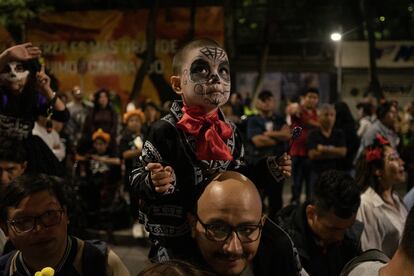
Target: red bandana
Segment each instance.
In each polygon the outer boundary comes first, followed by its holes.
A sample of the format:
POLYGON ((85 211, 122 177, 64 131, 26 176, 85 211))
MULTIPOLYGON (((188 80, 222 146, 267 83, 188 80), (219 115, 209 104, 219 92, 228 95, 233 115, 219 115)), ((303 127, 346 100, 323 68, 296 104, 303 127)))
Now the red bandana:
POLYGON ((210 114, 205 114, 201 108, 197 106, 193 107, 188 107, 184 106, 182 110, 184 114, 177 124, 177 127, 190 135, 196 137, 196 155, 198 160, 232 160, 233 158, 229 149, 224 141, 228 140, 232 135, 232 128, 226 123, 219 119, 217 111, 210 114))

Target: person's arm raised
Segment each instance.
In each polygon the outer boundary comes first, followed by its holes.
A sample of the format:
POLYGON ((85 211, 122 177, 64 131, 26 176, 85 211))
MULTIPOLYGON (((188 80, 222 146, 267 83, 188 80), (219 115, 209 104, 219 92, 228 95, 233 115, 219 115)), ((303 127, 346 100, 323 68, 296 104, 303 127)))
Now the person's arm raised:
POLYGON ((11 62, 12 61, 25 61, 36 58, 40 57, 41 53, 41 51, 39 47, 33 46, 31 42, 26 43, 13 46, 3 51, 0 55, 0 71, 2 71, 7 63, 11 62))
POLYGON ((37 84, 41 93, 50 101, 54 104, 53 107, 56 111, 62 111, 66 109, 65 105, 61 99, 60 101, 60 98, 56 96, 56 92, 54 92, 51 88, 50 84, 51 82, 50 77, 46 74, 44 69, 44 65, 42 65, 40 72, 37 72, 36 76, 37 80, 37 84))

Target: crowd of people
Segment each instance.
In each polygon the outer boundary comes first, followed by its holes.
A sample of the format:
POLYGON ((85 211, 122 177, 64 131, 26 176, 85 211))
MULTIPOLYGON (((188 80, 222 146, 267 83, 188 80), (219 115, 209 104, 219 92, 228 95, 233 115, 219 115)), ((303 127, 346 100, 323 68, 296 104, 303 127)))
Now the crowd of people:
POLYGON ((114 93, 103 87, 89 96, 76 83, 66 96, 56 92, 44 67, 39 61, 41 50, 29 43, 13 46, 0 54, 0 163, 1 185, 0 208, 0 273, 7 275, 31 275, 43 269, 52 269, 56 275, 130 275, 121 259, 103 241, 86 239, 85 228, 99 228, 110 232, 119 228, 131 227, 133 236, 150 241, 149 260, 155 264, 141 271, 140 275, 376 275, 410 274, 413 269, 414 211, 410 211, 414 203, 414 117, 414 102, 404 111, 395 100, 364 101, 357 105, 360 117, 356 122, 346 102, 319 104, 319 89, 312 87, 304 88, 297 99, 288 103, 285 110, 276 110, 277 100, 271 91, 261 91, 253 101, 231 92, 230 67, 226 53, 220 45, 208 38, 188 42, 174 56, 171 86, 181 100, 159 105, 152 101, 129 103, 122 115, 114 104, 114 93), (283 186, 292 183, 289 202, 283 202, 283 186), (299 135, 292 135, 292 129, 299 129, 299 135))

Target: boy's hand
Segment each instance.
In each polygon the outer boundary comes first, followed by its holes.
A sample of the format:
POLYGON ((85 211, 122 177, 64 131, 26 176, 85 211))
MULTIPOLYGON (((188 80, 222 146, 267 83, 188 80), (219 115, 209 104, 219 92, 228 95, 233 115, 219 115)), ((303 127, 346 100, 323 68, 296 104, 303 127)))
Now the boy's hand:
POLYGON ((278 164, 284 177, 287 178, 291 176, 292 168, 292 163, 290 155, 289 155, 286 153, 284 153, 277 161, 278 164))
POLYGON ((168 191, 175 179, 174 178, 174 171, 172 167, 170 166, 165 166, 165 168, 162 164, 158 163, 148 163, 146 167, 146 168, 150 173, 152 184, 154 188, 157 193, 164 193, 168 191))
POLYGON ((30 42, 22 44, 16 45, 5 50, 2 54, 6 59, 6 62, 15 61, 24 61, 40 57, 41 53, 41 51, 38 47, 34 46, 33 46, 30 42))

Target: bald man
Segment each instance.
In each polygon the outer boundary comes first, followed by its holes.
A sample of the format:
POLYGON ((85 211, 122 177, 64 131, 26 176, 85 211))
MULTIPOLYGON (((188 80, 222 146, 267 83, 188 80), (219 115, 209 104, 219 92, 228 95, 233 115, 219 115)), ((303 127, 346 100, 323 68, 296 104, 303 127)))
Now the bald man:
POLYGON ((285 233, 275 224, 264 216, 262 212, 262 202, 258 191, 253 183, 248 178, 237 172, 227 171, 219 174, 208 184, 202 190, 195 206, 193 214, 189 214, 189 220, 192 230, 192 236, 195 240, 202 260, 200 262, 219 275, 240 275, 244 272, 248 275, 299 275, 300 265, 295 262, 293 244, 279 241, 290 240, 285 233), (260 258, 254 257, 260 254, 260 258), (278 238, 282 235, 282 239, 278 238))

